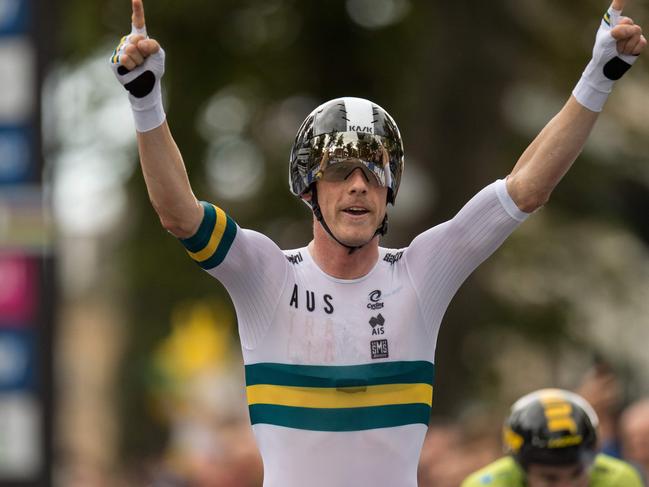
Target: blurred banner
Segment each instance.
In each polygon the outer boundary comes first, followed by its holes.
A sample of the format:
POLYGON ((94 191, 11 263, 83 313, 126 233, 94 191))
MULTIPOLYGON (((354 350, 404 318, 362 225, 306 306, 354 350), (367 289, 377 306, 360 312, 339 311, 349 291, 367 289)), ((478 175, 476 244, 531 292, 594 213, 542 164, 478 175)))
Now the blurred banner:
POLYGON ((48 206, 45 200, 41 176, 42 164, 40 133, 40 92, 45 57, 40 48, 49 42, 39 23, 44 22, 46 1, 28 0, 0 0, 0 133, 0 486, 50 486, 51 479, 52 331, 53 320, 52 299, 54 285, 50 278, 53 261, 48 206))

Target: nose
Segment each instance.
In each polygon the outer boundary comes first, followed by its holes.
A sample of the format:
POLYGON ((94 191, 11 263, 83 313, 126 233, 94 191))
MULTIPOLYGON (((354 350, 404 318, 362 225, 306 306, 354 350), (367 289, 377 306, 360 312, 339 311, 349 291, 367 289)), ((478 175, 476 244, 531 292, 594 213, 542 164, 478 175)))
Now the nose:
POLYGON ((346 179, 348 184, 348 191, 351 193, 367 193, 369 183, 365 174, 362 169, 357 167, 348 175, 346 179))

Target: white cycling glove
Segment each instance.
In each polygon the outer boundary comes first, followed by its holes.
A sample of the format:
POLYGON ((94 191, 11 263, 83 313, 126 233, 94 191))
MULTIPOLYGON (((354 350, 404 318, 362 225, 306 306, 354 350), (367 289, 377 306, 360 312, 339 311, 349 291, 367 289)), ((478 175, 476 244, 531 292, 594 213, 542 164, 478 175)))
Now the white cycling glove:
POLYGON ((601 111, 612 89, 614 82, 620 78, 631 66, 639 56, 618 54, 616 45, 617 41, 611 36, 611 30, 618 22, 622 12, 611 7, 605 14, 597 33, 592 58, 573 91, 573 95, 580 104, 593 111, 597 112, 601 111))
POLYGON ((166 117, 162 103, 161 88, 161 82, 165 69, 165 53, 162 49, 146 58, 143 64, 130 71, 120 64, 120 57, 133 35, 138 34, 147 37, 146 28, 139 29, 133 26, 130 34, 123 37, 111 56, 111 67, 116 77, 129 93, 129 98, 133 113, 136 130, 140 132, 146 132, 158 127, 163 123, 166 117))

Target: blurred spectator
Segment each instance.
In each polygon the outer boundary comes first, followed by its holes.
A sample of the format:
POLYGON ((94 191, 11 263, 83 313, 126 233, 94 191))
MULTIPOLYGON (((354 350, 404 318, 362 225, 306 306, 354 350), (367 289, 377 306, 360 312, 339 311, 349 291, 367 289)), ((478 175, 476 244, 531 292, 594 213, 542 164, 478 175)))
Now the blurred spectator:
POLYGON ((622 387, 618 378, 611 366, 603 360, 598 359, 595 364, 586 374, 576 392, 589 402, 599 417, 599 425, 598 432, 600 448, 603 453, 617 458, 621 458, 618 430, 618 423, 622 402, 622 387))
POLYGON ((641 471, 646 481, 649 477, 649 397, 646 397, 633 403, 623 411, 620 421, 620 435, 623 458, 630 462, 635 464, 641 471))
POLYGON ((147 475, 148 481, 137 485, 147 485, 151 487, 261 487, 263 480, 263 467, 260 455, 247 419, 240 419, 208 427, 203 433, 204 438, 193 448, 186 448, 170 453, 156 465, 152 465, 147 475))
POLYGON ((418 469, 418 487, 457 487, 464 478, 472 471, 498 457, 502 451, 499 441, 499 422, 487 421, 485 417, 484 420, 467 422, 463 420, 462 425, 450 423, 440 424, 431 424, 424 442, 418 469))

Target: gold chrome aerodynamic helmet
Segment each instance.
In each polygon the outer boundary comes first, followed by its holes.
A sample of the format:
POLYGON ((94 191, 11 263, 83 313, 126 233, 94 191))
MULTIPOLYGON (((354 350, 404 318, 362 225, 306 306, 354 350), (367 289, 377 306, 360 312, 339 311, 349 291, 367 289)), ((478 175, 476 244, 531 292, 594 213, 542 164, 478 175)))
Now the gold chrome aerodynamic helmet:
POLYGON ((506 449, 524 469, 531 464, 557 465, 588 464, 592 462, 596 453, 598 418, 592 407, 580 396, 572 392, 560 389, 542 389, 523 396, 514 403, 503 429, 503 438, 506 449))
POLYGON ((404 165, 404 154, 402 140, 396 124, 392 118, 383 108, 364 98, 344 97, 328 101, 312 111, 304 121, 298 131, 291 151, 289 165, 289 186, 292 193, 298 197, 310 190, 313 183, 322 177, 326 169, 329 177, 343 179, 356 167, 360 167, 368 178, 374 176, 380 185, 388 188, 388 203, 394 204, 398 190, 404 165))

